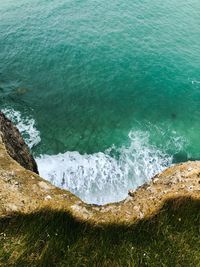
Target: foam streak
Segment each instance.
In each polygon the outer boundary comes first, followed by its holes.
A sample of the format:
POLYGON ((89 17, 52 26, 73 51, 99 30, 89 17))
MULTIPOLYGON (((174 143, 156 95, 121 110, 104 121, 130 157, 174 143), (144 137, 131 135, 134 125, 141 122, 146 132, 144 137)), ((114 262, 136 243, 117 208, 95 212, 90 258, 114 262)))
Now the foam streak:
POLYGON ((130 132, 129 136, 130 140, 130 146, 118 148, 113 147, 104 153, 101 152, 89 155, 87 154, 82 155, 77 152, 69 152, 52 156, 44 155, 36 159, 39 169, 40 175, 54 184, 59 187, 67 189, 77 195, 85 201, 89 203, 104 204, 109 202, 113 202, 121 200, 126 197, 129 189, 135 189, 142 184, 167 167, 172 164, 173 157, 161 151, 155 147, 149 144, 149 139, 148 134, 141 132, 130 132), (115 157, 110 156, 114 154, 119 155, 115 157))
POLYGON ((36 129, 35 124, 35 120, 29 116, 27 117, 23 117, 21 113, 11 108, 6 108, 2 109, 2 111, 16 126, 19 130, 30 149, 40 143, 41 139, 40 136, 40 132, 36 129))

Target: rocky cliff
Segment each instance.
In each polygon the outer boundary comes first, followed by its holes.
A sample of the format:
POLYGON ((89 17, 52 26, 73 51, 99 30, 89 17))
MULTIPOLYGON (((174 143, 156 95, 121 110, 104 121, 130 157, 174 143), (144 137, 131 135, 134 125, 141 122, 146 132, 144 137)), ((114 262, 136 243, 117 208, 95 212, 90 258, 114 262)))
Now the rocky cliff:
POLYGON ((7 151, 10 156, 19 163, 23 167, 36 173, 38 173, 37 165, 34 159, 30 153, 28 146, 25 143, 18 130, 9 119, 6 118, 2 112, 0 112, 0 131, 3 143, 4 143, 7 151))
POLYGON ((156 176, 147 184, 145 184, 134 192, 130 191, 125 200, 118 203, 103 205, 105 206, 89 205, 83 202, 77 197, 69 192, 55 187, 40 177, 37 173, 37 166, 27 147, 15 126, 0 113, 0 129, 1 135, 0 142, 0 216, 2 217, 18 212, 26 214, 34 212, 46 208, 56 211, 66 211, 71 213, 74 218, 94 224, 125 223, 133 223, 141 219, 151 217, 160 211, 166 201, 173 199, 179 201, 185 197, 189 198, 200 199, 200 162, 198 161, 175 165, 156 176))

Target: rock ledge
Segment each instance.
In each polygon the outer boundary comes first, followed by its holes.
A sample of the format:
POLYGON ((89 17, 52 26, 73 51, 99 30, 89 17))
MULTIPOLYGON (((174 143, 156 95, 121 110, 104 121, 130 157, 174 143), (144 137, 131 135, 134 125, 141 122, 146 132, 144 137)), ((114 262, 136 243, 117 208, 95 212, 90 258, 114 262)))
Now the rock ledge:
POLYGON ((171 167, 153 178, 150 182, 143 185, 135 191, 130 191, 125 200, 117 203, 109 204, 103 206, 91 205, 85 203, 68 191, 57 188, 40 177, 37 173, 37 166, 22 138, 19 133, 9 120, 7 120, 3 114, 0 114, 0 133, 2 137, 0 140, 0 216, 8 216, 17 212, 28 214, 46 208, 53 210, 58 210, 70 212, 76 219, 93 224, 108 224, 112 223, 123 224, 132 224, 139 220, 148 218, 158 213, 167 200, 175 200, 179 201, 183 198, 187 198, 200 199, 200 161, 183 163, 171 167))

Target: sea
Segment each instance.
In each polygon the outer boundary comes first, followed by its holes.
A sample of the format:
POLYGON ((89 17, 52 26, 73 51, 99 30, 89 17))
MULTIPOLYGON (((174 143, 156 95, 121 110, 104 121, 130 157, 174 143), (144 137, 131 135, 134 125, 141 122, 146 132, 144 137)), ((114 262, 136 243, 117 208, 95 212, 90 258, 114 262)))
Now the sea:
POLYGON ((88 203, 103 204, 122 200, 127 197, 129 189, 136 189, 154 176, 173 164, 190 160, 200 160, 200 0, 150 0, 109 0, 0 0, 0 109, 16 124, 36 159, 41 176, 57 186, 69 190, 88 203))

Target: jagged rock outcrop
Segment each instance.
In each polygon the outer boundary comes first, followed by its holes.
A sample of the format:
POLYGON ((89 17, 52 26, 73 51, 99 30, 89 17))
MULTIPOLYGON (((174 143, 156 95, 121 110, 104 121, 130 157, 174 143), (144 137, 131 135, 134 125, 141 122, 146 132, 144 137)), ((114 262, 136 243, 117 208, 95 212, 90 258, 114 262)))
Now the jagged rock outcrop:
MULTIPOLYGON (((18 139, 18 133, 11 135, 13 139, 17 135, 17 139, 9 145, 9 136, 4 134, 4 138, 0 138, 0 217, 7 216, 16 212, 27 214, 46 208, 53 210, 66 211, 79 220, 94 224, 108 224, 112 223, 123 224, 132 224, 139 220, 148 218, 158 213, 166 202, 170 200, 180 201, 180 199, 189 198, 200 200, 200 161, 183 163, 171 167, 153 178, 150 182, 145 184, 134 192, 130 191, 125 200, 117 203, 109 204, 103 206, 91 205, 85 203, 68 191, 57 188, 37 175, 36 173, 28 171, 14 160, 14 156, 11 158, 10 154, 16 153, 13 148, 23 147, 23 143, 18 139), (16 143, 20 141, 20 146, 16 143), (8 149, 12 149, 12 153, 8 149)), ((5 132, 6 128, 12 126, 2 124, 7 122, 7 120, 1 120, 1 129, 5 132)))
POLYGON ((18 130, 9 119, 6 118, 4 114, 0 111, 0 131, 2 139, 10 156, 15 160, 22 166, 27 169, 36 173, 38 173, 38 170, 37 165, 33 157, 30 153, 28 146, 25 143, 18 130))

